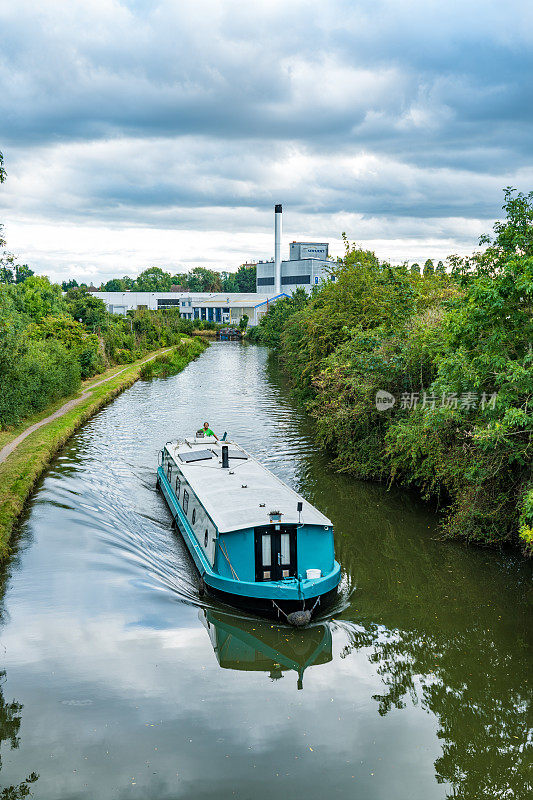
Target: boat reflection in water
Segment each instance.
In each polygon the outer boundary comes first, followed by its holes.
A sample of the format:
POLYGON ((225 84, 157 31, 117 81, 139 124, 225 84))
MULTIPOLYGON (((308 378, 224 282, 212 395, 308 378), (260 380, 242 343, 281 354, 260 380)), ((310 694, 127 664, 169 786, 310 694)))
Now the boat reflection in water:
POLYGON ((330 662, 332 658, 332 638, 329 623, 318 623, 301 629, 275 624, 270 621, 236 616, 211 609, 201 609, 199 615, 202 622, 208 631, 217 659, 221 667, 227 669, 268 672, 272 680, 280 679, 285 671, 294 670, 298 676, 297 687, 302 690, 304 671, 309 667, 330 662))

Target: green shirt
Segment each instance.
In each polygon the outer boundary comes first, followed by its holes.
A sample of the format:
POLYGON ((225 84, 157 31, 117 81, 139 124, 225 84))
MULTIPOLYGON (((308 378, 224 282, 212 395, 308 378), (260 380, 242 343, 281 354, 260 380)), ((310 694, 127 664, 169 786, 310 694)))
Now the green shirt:
POLYGON ((209 428, 205 429, 203 429, 204 435, 209 436, 214 436, 214 432, 209 428))

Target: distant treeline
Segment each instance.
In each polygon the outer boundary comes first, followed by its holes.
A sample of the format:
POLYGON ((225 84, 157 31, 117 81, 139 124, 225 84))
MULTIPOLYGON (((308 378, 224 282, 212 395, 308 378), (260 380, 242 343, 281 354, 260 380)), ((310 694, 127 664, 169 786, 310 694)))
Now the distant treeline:
MULTIPOLYGON (((182 291, 201 292, 256 292, 256 265, 241 265, 236 273, 224 272, 218 272, 202 267, 197 267, 186 273, 172 274, 158 267, 147 268, 135 279, 128 276, 113 279, 101 284, 98 288, 102 291, 137 291, 154 292, 171 291, 171 287, 178 286, 182 291)), ((62 287, 64 291, 79 285, 74 278, 63 282, 62 287)), ((13 271, 13 282, 17 279, 13 271)))
POLYGON ((301 290, 272 306, 251 336, 276 349, 293 383, 314 418, 318 439, 333 454, 335 467, 361 478, 409 484, 446 507, 445 534, 485 545, 519 539, 525 551, 533 554, 533 192, 526 196, 507 189, 505 200, 506 219, 494 225, 495 236, 481 238, 485 249, 468 258, 450 257, 447 270, 414 270, 381 263, 373 253, 347 244, 344 262, 333 268, 336 280, 317 287, 310 298, 301 290))
POLYGON ((131 311, 125 317, 108 313, 103 302, 83 288, 72 288, 64 296, 59 285, 53 284, 46 277, 30 276, 20 283, 0 283, 0 429, 16 424, 29 414, 43 410, 53 402, 74 392, 82 380, 101 372, 111 365, 134 362, 150 351, 179 343, 183 334, 192 332, 194 322, 180 319, 178 311, 155 312, 146 310, 131 311))

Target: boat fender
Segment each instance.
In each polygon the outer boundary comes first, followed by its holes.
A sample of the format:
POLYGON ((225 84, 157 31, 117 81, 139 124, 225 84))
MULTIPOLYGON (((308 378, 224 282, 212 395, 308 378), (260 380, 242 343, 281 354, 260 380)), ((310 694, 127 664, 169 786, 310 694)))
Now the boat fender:
POLYGON ((293 612, 287 615, 287 621, 292 625, 296 627, 302 627, 308 625, 311 619, 312 612, 310 610, 300 611, 293 612))

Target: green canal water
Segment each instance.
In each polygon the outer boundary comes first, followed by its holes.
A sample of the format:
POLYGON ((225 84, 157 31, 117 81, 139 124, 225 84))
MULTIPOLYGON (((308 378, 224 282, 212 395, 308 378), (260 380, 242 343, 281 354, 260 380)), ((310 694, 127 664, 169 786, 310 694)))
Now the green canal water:
POLYGON ((313 443, 312 422, 297 408, 264 349, 233 343, 215 344, 177 377, 136 384, 84 426, 52 463, 34 495, 21 526, 17 552, 1 578, 0 784, 15 788, 32 772, 39 778, 30 786, 36 799, 57 800, 84 798, 179 798, 244 800, 354 798, 365 800, 407 800, 526 798, 531 790, 526 771, 530 738, 530 569, 516 557, 436 541, 436 518, 412 496, 334 474, 313 443), (155 487, 156 454, 164 442, 197 428, 205 419, 217 432, 225 430, 335 522, 337 557, 344 569, 339 599, 330 616, 301 632, 252 618, 198 598, 198 575, 155 487))

